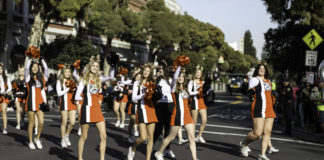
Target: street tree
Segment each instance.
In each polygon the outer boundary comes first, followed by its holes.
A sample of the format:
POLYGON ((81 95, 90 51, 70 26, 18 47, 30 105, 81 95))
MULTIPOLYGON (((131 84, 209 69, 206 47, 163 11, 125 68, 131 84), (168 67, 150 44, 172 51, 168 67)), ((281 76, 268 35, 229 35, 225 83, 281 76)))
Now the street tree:
POLYGON ((251 33, 248 29, 244 34, 244 51, 243 53, 247 55, 252 55, 250 56, 256 57, 256 49, 253 45, 253 41, 251 33))

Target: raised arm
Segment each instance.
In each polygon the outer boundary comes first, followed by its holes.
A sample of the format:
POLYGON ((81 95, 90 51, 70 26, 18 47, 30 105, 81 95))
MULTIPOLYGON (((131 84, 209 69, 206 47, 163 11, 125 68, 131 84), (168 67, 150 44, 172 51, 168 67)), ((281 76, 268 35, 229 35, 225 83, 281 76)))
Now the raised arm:
POLYGON ((1 90, 0 88, 0 94, 3 94, 5 91, 5 87, 4 82, 2 76, 0 78, 0 86, 1 90))
POLYGON ((188 85, 188 91, 191 96, 196 95, 199 93, 199 92, 194 89, 194 91, 192 91, 192 90, 194 86, 194 81, 190 81, 188 85))
POLYGON ((45 80, 46 81, 47 81, 49 76, 48 67, 44 59, 41 60, 44 70, 43 68, 43 73, 45 80))
POLYGON ((11 81, 8 77, 7 80, 7 87, 8 87, 7 91, 4 92, 7 93, 8 93, 12 91, 12 86, 11 81))
POLYGON ((126 80, 125 82, 125 78, 124 75, 121 75, 121 83, 124 85, 131 85, 132 80, 126 80))
POLYGON ((254 77, 249 80, 249 85, 248 89, 251 89, 256 87, 259 83, 259 82, 258 78, 254 77))
POLYGON ((132 99, 133 102, 135 102, 142 99, 145 94, 140 91, 140 95, 137 95, 139 88, 140 90, 139 83, 137 82, 135 82, 133 86, 132 99))
POLYGON ((29 70, 30 72, 31 59, 29 58, 27 58, 27 60, 25 64, 25 70, 24 75, 25 79, 24 77, 26 83, 28 83, 30 80, 30 75, 29 70))
POLYGON ((176 84, 177 81, 179 77, 181 69, 181 66, 178 66, 178 67, 174 74, 171 84, 171 92, 175 92, 176 84))
MULTIPOLYGON (((81 95, 84 88, 84 84, 82 79, 79 83, 79 85, 78 85, 75 97, 76 102, 77 101, 81 101, 82 99, 81 95)), ((86 95, 85 95, 83 96, 88 96, 86 95)))
POLYGON ((57 94, 59 97, 65 94, 69 91, 69 88, 68 88, 61 90, 62 89, 60 80, 58 80, 56 84, 56 90, 57 94))
POLYGON ((105 82, 109 80, 114 78, 115 74, 115 72, 113 68, 110 70, 110 72, 109 76, 101 76, 100 78, 101 82, 105 82))
POLYGON ((80 77, 77 73, 76 67, 75 69, 74 67, 73 74, 74 78, 77 80, 79 80, 80 77))

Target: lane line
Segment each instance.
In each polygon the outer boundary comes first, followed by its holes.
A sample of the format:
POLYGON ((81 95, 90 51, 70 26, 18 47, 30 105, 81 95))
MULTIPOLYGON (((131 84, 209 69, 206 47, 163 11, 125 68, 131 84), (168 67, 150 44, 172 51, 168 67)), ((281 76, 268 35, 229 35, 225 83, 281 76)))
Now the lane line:
POLYGON ((243 103, 243 100, 240 100, 232 102, 229 104, 238 104, 243 103))
MULTIPOLYGON (((309 142, 298 140, 291 139, 287 139, 281 138, 271 137, 271 140, 273 140, 287 142, 291 142, 295 143, 304 144, 316 146, 319 146, 324 147, 324 144, 321 144, 309 142)), ((202 132, 204 133, 216 135, 233 136, 246 137, 246 134, 239 134, 235 133, 221 132, 205 131, 202 132)), ((199 132, 199 130, 196 130, 196 132, 199 132)))

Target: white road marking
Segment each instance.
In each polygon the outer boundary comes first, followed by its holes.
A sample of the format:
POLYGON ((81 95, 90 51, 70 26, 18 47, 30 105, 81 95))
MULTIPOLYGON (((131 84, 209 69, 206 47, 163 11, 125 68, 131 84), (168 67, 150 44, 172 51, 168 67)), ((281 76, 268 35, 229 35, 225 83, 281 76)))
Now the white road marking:
MULTIPOLYGON (((318 146, 324 147, 324 144, 321 144, 309 142, 298 140, 291 139, 287 139, 281 138, 271 137, 271 140, 275 140, 279 141, 290 142, 302 144, 304 144, 318 146)), ((246 136, 246 134, 229 133, 227 132, 219 132, 207 131, 203 131, 203 133, 218 135, 231 136, 247 137, 246 136)), ((196 130, 196 132, 199 132, 199 130, 196 130)))

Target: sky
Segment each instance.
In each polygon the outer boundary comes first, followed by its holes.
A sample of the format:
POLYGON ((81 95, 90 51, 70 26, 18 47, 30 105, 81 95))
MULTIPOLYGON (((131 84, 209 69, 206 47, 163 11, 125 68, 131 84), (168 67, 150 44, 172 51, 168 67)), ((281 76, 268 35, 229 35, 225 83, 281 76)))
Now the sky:
POLYGON ((277 26, 275 22, 271 22, 270 15, 267 13, 266 8, 261 0, 176 0, 182 8, 182 12, 186 12, 190 15, 199 20, 203 22, 207 22, 216 26, 222 30, 225 35, 225 41, 229 43, 234 42, 239 42, 243 37, 246 30, 250 30, 252 35, 253 43, 257 51, 257 55, 258 59, 261 59, 262 48, 265 42, 264 38, 264 34, 269 28, 273 28, 277 26))

